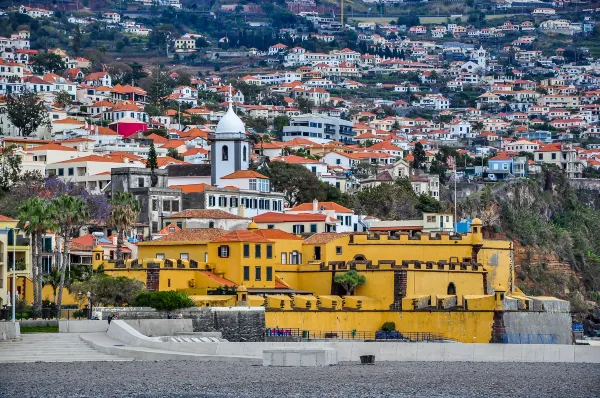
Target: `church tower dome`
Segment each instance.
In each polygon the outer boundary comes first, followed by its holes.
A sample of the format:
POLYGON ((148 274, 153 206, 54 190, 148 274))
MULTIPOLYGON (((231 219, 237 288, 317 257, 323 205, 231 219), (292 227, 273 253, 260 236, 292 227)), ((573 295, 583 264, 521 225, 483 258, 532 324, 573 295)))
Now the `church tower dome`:
POLYGON ((231 87, 228 100, 229 105, 226 113, 221 119, 217 125, 215 133, 216 135, 221 134, 229 134, 234 133, 241 134, 245 134, 245 125, 243 121, 238 117, 233 108, 231 94, 231 87))
POLYGON ((214 133, 209 135, 209 139, 211 143, 211 185, 218 186, 223 186, 224 181, 221 181, 221 177, 228 175, 240 170, 249 170, 250 152, 251 148, 246 135, 245 126, 244 122, 237 116, 233 108, 232 89, 230 84, 228 99, 228 109, 226 113, 219 122, 214 133))

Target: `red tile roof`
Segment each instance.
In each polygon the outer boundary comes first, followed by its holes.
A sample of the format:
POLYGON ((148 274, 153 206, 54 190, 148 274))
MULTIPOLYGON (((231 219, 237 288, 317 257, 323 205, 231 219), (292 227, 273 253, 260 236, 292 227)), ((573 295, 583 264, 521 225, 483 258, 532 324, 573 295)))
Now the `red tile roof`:
POLYGON ((314 234, 305 240, 303 244, 323 244, 351 235, 351 233, 336 233, 326 232, 324 233, 318 233, 314 234))
POLYGON ((58 144, 54 143, 50 143, 48 144, 47 144, 31 148, 27 150, 28 152, 35 151, 51 150, 66 151, 78 151, 74 148, 68 147, 58 144))
POLYGON ((290 233, 277 229, 260 229, 253 232, 258 234, 267 239, 274 240, 302 240, 302 238, 290 233))
MULTIPOLYGON (((338 213, 355 213, 349 209, 334 202, 318 202, 318 208, 319 212, 323 207, 325 211, 326 210, 332 210, 338 213)), ((304 203, 294 207, 289 211, 313 211, 313 202, 304 203)))
POLYGON ((227 233, 227 231, 216 228, 199 228, 195 229, 189 228, 191 229, 182 229, 180 230, 158 239, 151 242, 141 242, 137 245, 150 245, 165 242, 179 243, 194 242, 207 242, 212 241, 227 233))
POLYGON ((181 189, 182 193, 203 192, 204 192, 205 188, 207 187, 211 187, 211 185, 202 183, 201 184, 179 185, 173 185, 168 187, 170 188, 181 189))
POLYGON ((187 218, 210 219, 227 219, 250 220, 247 218, 236 215, 230 213, 222 210, 216 209, 188 209, 183 211, 175 213, 166 217, 170 219, 173 218, 187 218))
POLYGON ((235 230, 221 236, 212 242, 248 242, 267 243, 272 242, 265 238, 260 235, 250 231, 246 230, 235 230))
POLYGON ((214 273, 210 271, 198 271, 203 275, 204 275, 223 286, 232 287, 237 287, 237 284, 229 280, 219 276, 214 273))
POLYGON ((239 170, 235 172, 230 174, 220 178, 223 179, 241 179, 252 178, 267 179, 269 178, 257 172, 250 170, 239 170))
POLYGON ((257 216, 253 217, 253 221, 259 223, 267 223, 290 222, 309 222, 313 221, 318 222, 323 222, 327 220, 327 215, 323 214, 314 214, 310 213, 296 214, 284 213, 268 212, 257 216))

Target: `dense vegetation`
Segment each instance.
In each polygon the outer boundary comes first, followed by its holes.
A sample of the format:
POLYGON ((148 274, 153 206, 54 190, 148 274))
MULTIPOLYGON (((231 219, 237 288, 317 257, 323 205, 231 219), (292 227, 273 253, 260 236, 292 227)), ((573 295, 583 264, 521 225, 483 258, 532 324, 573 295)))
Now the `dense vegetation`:
POLYGON ((600 207, 597 199, 598 193, 585 190, 576 190, 571 187, 566 176, 561 171, 547 166, 537 178, 516 181, 493 188, 488 188, 470 197, 464 202, 459 204, 459 215, 466 217, 480 216, 488 227, 488 235, 501 234, 523 246, 528 257, 517 265, 517 285, 521 286, 526 293, 538 295, 551 295, 571 300, 572 310, 585 316, 590 306, 585 300, 600 302, 600 240, 596 234, 600 229, 600 207), (540 263, 528 260, 540 254, 544 257, 555 255, 571 268, 561 272, 549 268, 547 262, 540 263))
POLYGON ((194 302, 185 292, 167 291, 161 291, 157 292, 145 292, 141 293, 135 298, 135 306, 150 307, 159 310, 172 311, 178 309, 193 307, 196 306, 194 302))

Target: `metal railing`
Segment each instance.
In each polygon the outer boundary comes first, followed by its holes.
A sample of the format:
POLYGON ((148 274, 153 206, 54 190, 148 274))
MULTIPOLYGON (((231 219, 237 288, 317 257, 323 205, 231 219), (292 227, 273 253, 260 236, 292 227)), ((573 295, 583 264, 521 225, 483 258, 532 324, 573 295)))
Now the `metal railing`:
MULTIPOLYGON (((62 319, 66 320, 75 319, 88 319, 89 315, 89 309, 63 309, 59 312, 56 308, 42 308, 39 314, 35 314, 32 309, 22 310, 16 310, 16 320, 39 320, 62 319)), ((0 321, 12 321, 12 310, 10 306, 5 307, 7 308, 0 308, 0 321)))
POLYGON ((312 339, 327 340, 353 340, 390 341, 419 342, 436 342, 451 341, 440 334, 425 332, 386 332, 381 330, 377 331, 311 331, 294 328, 266 328, 264 334, 266 340, 280 338, 294 338, 310 340, 312 339))

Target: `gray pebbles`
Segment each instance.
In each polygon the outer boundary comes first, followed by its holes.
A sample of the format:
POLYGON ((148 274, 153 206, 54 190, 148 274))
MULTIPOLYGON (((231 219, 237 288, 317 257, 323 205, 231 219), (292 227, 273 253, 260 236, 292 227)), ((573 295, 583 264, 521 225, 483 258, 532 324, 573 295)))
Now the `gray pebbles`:
POLYGON ((280 398, 285 397, 484 397, 600 397, 600 364, 561 364, 543 363, 533 364, 511 363, 447 363, 431 362, 377 363, 373 366, 346 363, 330 368, 265 368, 259 365, 213 362, 164 361, 160 362, 103 362, 0 364, 0 397, 22 398, 31 397, 93 397, 224 397, 280 398))

